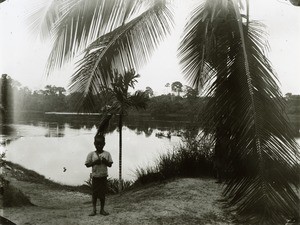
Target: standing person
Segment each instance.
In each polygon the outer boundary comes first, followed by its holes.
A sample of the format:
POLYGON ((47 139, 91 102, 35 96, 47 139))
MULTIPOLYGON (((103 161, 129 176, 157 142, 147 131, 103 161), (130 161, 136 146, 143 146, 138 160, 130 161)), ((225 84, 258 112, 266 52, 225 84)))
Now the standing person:
POLYGON ((110 153, 104 150, 103 149, 105 145, 105 137, 102 135, 96 135, 95 138, 94 143, 96 150, 97 151, 90 152, 88 155, 85 163, 86 167, 92 167, 92 171, 91 175, 92 179, 92 200, 93 210, 90 216, 95 216, 96 214, 96 206, 97 200, 99 197, 101 206, 100 210, 100 214, 106 216, 110 214, 104 210, 105 202, 105 197, 107 186, 107 181, 108 171, 107 167, 111 167, 113 162, 110 153))

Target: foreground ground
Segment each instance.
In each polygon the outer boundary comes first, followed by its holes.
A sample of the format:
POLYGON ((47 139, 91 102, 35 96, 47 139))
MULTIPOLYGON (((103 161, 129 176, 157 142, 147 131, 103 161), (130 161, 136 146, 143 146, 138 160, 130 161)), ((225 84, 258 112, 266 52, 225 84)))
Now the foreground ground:
POLYGON ((11 183, 27 195, 35 206, 4 208, 4 216, 19 225, 41 225, 45 224, 79 225, 107 224, 118 225, 136 225, 181 224, 194 225, 209 224, 230 224, 222 207, 220 200, 221 186, 211 179, 194 179, 190 178, 178 179, 169 182, 157 184, 153 184, 146 187, 131 190, 121 195, 116 195, 108 196, 106 209, 111 214, 105 217, 100 215, 89 217, 88 215, 91 211, 90 195, 78 192, 62 190, 57 189, 44 184, 39 184, 22 181, 12 178, 11 183))

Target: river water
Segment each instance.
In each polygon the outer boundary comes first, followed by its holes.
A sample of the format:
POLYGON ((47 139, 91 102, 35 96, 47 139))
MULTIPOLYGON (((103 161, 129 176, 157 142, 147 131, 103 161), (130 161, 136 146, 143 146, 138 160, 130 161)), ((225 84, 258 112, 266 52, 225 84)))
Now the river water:
MULTIPOLYGON (((86 168, 84 164, 87 155, 90 151, 94 151, 93 140, 95 134, 97 130, 96 125, 100 118, 93 116, 80 116, 52 115, 36 116, 36 115, 20 119, 3 130, 0 135, 1 151, 5 151, 6 159, 13 162, 21 165, 28 169, 33 170, 56 182, 73 185, 82 185, 89 177, 91 168, 86 168)), ((186 127, 188 123, 171 120, 167 120, 161 121, 150 118, 144 118, 130 117, 124 122, 123 133, 123 155, 122 159, 123 165, 123 178, 127 180, 134 180, 136 169, 154 165, 156 160, 160 154, 171 150, 181 142, 181 137, 176 135, 186 127), (173 132, 171 138, 163 137, 157 137, 157 133, 166 133, 169 131, 173 132)), ((109 132, 106 136, 106 145, 104 149, 110 152, 114 162, 113 166, 109 170, 109 177, 114 178, 118 178, 119 142, 119 134, 114 121, 111 124, 109 132)), ((300 144, 300 138, 296 141, 300 144)))
MULTIPOLYGON (((61 117, 48 120, 37 118, 26 121, 21 121, 9 126, 10 131, 8 135, 2 135, 2 151, 6 152, 5 156, 7 160, 17 163, 28 169, 33 170, 56 182, 73 185, 82 185, 89 177, 91 168, 86 168, 84 164, 88 153, 95 150, 93 144, 93 139, 97 130, 95 121, 86 120, 62 122, 53 122, 53 120, 60 121, 65 120, 61 117)), ((123 165, 123 178, 127 180, 134 180, 136 169, 154 165, 155 161, 160 154, 172 149, 181 142, 181 137, 174 135, 170 138, 164 137, 159 137, 155 134, 162 132, 166 134, 169 129, 175 134, 184 128, 184 123, 174 127, 174 122, 166 122, 154 121, 140 120, 135 120, 125 123, 123 130, 123 155, 122 159, 123 165)), ((106 136, 106 145, 104 149, 110 152, 114 162, 113 166, 109 170, 109 177, 118 178, 119 148, 119 133, 117 129, 111 128, 110 132, 106 136)))

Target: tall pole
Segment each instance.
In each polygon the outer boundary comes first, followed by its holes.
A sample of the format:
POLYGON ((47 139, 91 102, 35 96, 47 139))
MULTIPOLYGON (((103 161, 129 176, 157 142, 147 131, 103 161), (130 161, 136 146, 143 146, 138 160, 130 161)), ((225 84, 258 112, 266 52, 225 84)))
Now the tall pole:
POLYGON ((1 124, 7 124, 8 120, 8 116, 9 106, 8 108, 9 102, 9 91, 7 78, 7 74, 2 74, 0 85, 0 97, 1 95, 0 102, 0 113, 1 124))
POLYGON ((119 118, 119 186, 118 184, 119 193, 121 193, 122 189, 122 124, 123 126, 122 118, 123 120, 122 115, 122 113, 120 113, 119 118))

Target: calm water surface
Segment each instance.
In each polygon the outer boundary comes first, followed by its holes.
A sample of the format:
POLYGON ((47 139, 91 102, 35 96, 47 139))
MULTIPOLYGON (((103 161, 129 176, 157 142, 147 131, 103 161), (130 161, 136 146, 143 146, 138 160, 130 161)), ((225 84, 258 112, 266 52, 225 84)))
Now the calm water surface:
MULTIPOLYGON (((64 184, 81 185, 89 178, 90 168, 86 168, 84 164, 87 155, 90 151, 94 151, 93 140, 96 130, 95 120, 87 120, 82 118, 72 117, 57 117, 43 118, 26 119, 26 121, 18 121, 12 125, 3 133, 3 128, 0 135, 1 151, 6 151, 6 159, 19 164, 29 169, 36 171, 41 174, 50 179, 64 184), (66 169, 65 173, 63 170, 64 166, 66 169)), ((160 154, 172 149, 181 142, 181 138, 175 135, 170 138, 160 137, 155 136, 157 133, 171 131, 175 133, 185 128, 187 123, 159 121, 141 120, 134 118, 130 118, 125 124, 123 131, 123 178, 129 180, 135 180, 135 170, 139 167, 144 168, 148 166, 154 165, 155 161, 160 154)), ((112 124, 110 131, 106 136, 106 144, 105 149, 111 153, 114 162, 113 166, 109 169, 109 176, 113 178, 118 178, 119 138, 119 133, 112 124)), ((300 139, 297 137, 297 141, 300 145, 300 139)))
MULTIPOLYGON (((2 135, 2 141, 5 138, 12 141, 6 141, 6 143, 2 143, 2 150, 6 150, 6 159, 19 164, 27 168, 38 172, 46 177, 58 182, 66 184, 78 185, 82 184, 89 178, 90 168, 86 168, 84 164, 87 155, 90 151, 94 151, 93 140, 96 130, 96 126, 89 124, 89 126, 67 123, 63 124, 54 122, 34 121, 34 123, 20 124, 15 124, 10 127, 12 131, 9 137, 2 135), (67 170, 63 171, 64 166, 67 170)), ((123 127, 123 178, 129 180, 135 180, 135 168, 149 166, 153 165, 159 154, 166 152, 171 149, 181 141, 180 137, 173 135, 170 139, 165 137, 159 138, 154 134, 161 132, 165 132, 173 127, 161 126, 140 126, 134 125, 127 125, 123 127)), ((114 130, 106 135, 106 144, 105 149, 111 153, 114 162, 113 166, 109 169, 109 176, 113 178, 118 178, 119 138, 118 130, 114 130)))

